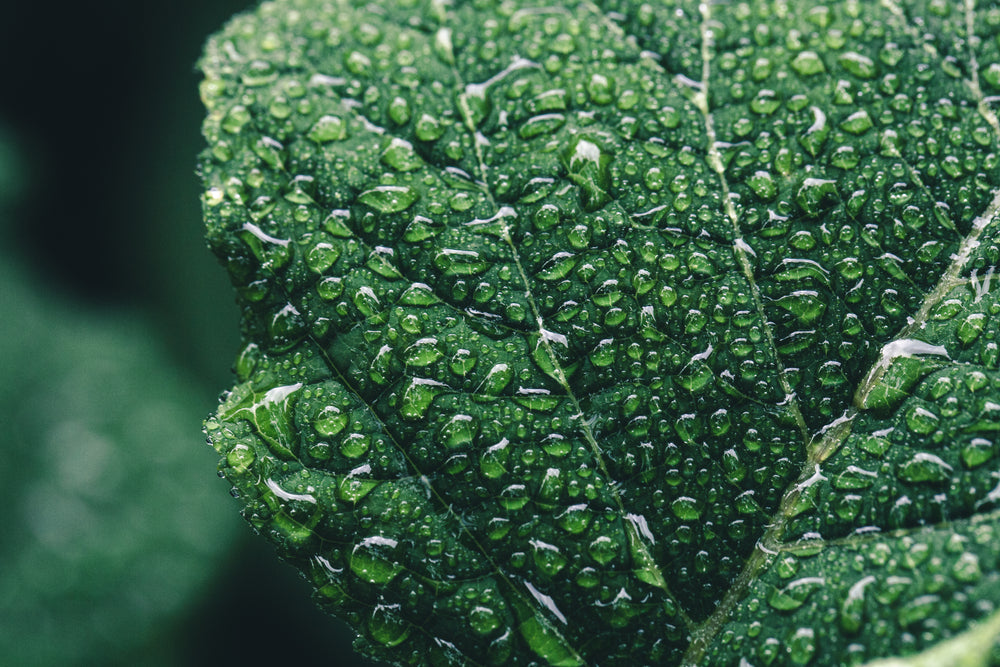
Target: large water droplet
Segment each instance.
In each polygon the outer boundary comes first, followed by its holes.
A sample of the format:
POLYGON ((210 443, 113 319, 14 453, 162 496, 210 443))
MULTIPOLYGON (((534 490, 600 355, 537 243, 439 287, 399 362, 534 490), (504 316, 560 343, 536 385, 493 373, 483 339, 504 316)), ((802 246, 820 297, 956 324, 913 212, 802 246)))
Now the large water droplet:
POLYGON ((350 558, 350 568, 359 578, 371 584, 384 585, 393 580, 403 569, 401 564, 397 562, 396 553, 399 542, 390 538, 379 536, 372 536, 362 540, 359 544, 355 545, 350 558))
POLYGON ((382 213, 397 213, 409 208, 420 196, 414 188, 407 186, 381 185, 365 191, 358 195, 358 201, 382 213))
POLYGON ((562 156, 567 169, 569 178, 581 188, 581 204, 585 211, 594 211, 599 209, 611 200, 611 176, 610 167, 612 160, 612 154, 606 150, 595 140, 583 135, 577 135, 568 145, 562 156))
POLYGON ((940 483, 948 480, 952 471, 952 467, 936 455, 925 452, 918 452, 898 468, 898 475, 901 480, 911 483, 940 483))

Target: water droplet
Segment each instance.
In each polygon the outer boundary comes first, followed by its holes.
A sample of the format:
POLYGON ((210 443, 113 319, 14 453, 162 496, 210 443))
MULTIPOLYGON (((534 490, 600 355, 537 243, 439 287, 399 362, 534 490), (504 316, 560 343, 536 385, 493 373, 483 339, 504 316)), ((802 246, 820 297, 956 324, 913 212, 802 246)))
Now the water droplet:
POLYGON ((383 151, 381 157, 382 163, 397 171, 405 172, 418 169, 424 165, 424 161, 415 151, 411 143, 397 137, 393 137, 383 151))
POLYGON ((469 612, 469 625, 475 633, 481 636, 489 635, 502 625, 501 619, 493 609, 482 606, 476 606, 469 612))
POLYGON ((876 472, 866 470, 854 465, 849 465, 846 469, 839 473, 832 479, 831 483, 834 488, 845 490, 854 490, 868 488, 872 486, 877 480, 878 476, 876 472))
POLYGON ((826 299, 815 290, 799 290, 778 298, 775 303, 786 311, 795 316, 800 323, 807 326, 812 324, 822 317, 826 310, 826 299))
POLYGON ((417 139, 421 141, 433 141, 441 137, 445 131, 445 127, 435 118, 427 114, 423 114, 417 121, 415 125, 414 132, 417 139))
POLYGON ((755 113, 762 115, 771 115, 780 108, 781 102, 774 90, 768 89, 761 89, 750 103, 750 109, 755 113))
POLYGON ((306 253, 305 261, 308 267, 313 271, 321 274, 328 270, 340 257, 340 251, 338 247, 329 241, 318 241, 306 253))
POLYGON ((284 168, 283 165, 282 153, 284 149, 283 145, 275 139, 266 136, 258 139, 252 146, 253 152, 264 162, 271 167, 280 170, 284 168))
POLYGON ((362 540, 359 544, 354 546, 350 560, 350 568, 359 578, 371 584, 385 585, 392 581, 402 570, 402 565, 396 561, 397 541, 386 537, 378 536, 372 536, 362 540))
POLYGON ((359 458, 368 452, 371 444, 371 440, 370 436, 360 433, 351 433, 346 436, 341 443, 340 450, 345 457, 353 459, 359 458))
POLYGON ((792 68, 800 75, 805 77, 821 73, 825 71, 825 67, 823 62, 815 51, 801 51, 793 60, 791 64, 792 68))
POLYGON ((365 191, 358 195, 358 201, 382 213, 397 213, 409 208, 420 196, 414 188, 407 186, 381 185, 365 191))
POLYGON ((396 646, 406 640, 410 632, 410 625, 397 615, 398 605, 384 605, 380 604, 375 606, 368 624, 369 634, 373 640, 385 646, 390 647, 396 646))
POLYGON ((584 135, 577 135, 568 145, 562 156, 570 179, 581 188, 581 206, 588 212, 598 210, 610 201, 611 176, 610 169, 612 155, 594 140, 584 135))
POLYGON ((911 483, 940 483, 948 480, 952 471, 952 467, 937 456, 924 452, 919 452, 900 466, 898 470, 898 475, 901 480, 911 483))
POLYGON ((528 504, 529 500, 527 488, 524 484, 511 484, 501 490, 498 500, 499 504, 506 509, 512 511, 516 511, 522 509, 528 504))
POLYGON ((410 378, 409 383, 403 393, 399 408, 401 417, 406 420, 418 420, 423 418, 435 398, 446 389, 446 386, 439 382, 430 379, 420 378, 410 378))
POLYGON ((953 576, 958 581, 968 584, 977 582, 982 578, 982 573, 978 556, 974 553, 968 552, 963 552, 956 561, 952 569, 953 576))
POLYGON ((919 596, 903 604, 899 610, 897 618, 900 626, 905 629, 910 627, 928 618, 939 610, 942 603, 941 599, 938 595, 930 594, 919 596))
POLYGON ((561 554, 558 548, 552 545, 533 538, 530 542, 533 548, 533 559, 539 570, 549 577, 553 577, 563 569, 567 563, 567 558, 561 554))
POLYGON ((768 604, 775 609, 782 611, 792 611, 802 606, 813 592, 823 587, 826 583, 825 579, 818 577, 806 577, 793 581, 780 589, 775 589, 768 599, 768 604))
POLYGON ((235 105, 229 111, 221 122, 221 126, 224 131, 233 134, 239 134, 243 128, 252 118, 250 111, 244 105, 235 105))
MULTIPOLYGON (((582 667, 585 663, 559 634, 550 622, 540 620, 537 613, 526 607, 519 607, 518 612, 521 621, 518 628, 524 640, 535 654, 552 667, 582 667)), ((555 607, 550 598, 546 597, 553 608, 555 607)))
POLYGON ((509 384, 513 377, 513 371, 506 363, 498 363, 492 367, 483 381, 477 392, 489 396, 495 396, 500 394, 509 384))
POLYGON ((328 215, 323 224, 324 229, 331 235, 337 238, 349 238, 354 235, 347 223, 350 218, 350 212, 345 209, 335 209, 328 215))
POLYGON ((344 478, 338 487, 338 498, 346 503, 357 504, 375 488, 379 485, 377 481, 356 476, 352 474, 344 478))
POLYGON ((860 110, 851 114, 840 124, 840 128, 847 132, 855 135, 859 135, 863 134, 873 127, 874 123, 866 110, 860 110))
POLYGON ((587 92, 592 102, 599 105, 604 105, 609 104, 614 100, 615 90, 615 79, 600 73, 593 73, 587 83, 587 92))
POLYGON ((796 202, 807 215, 814 217, 819 216, 829 204, 836 200, 838 196, 836 181, 816 178, 805 178, 796 195, 796 202))
POLYGON ((435 266, 447 276, 458 276, 477 275, 486 271, 490 264, 477 251, 445 248, 436 253, 433 261, 435 266))
POLYGON ((335 141, 345 140, 347 133, 347 125, 340 117, 331 115, 325 115, 320 117, 308 132, 306 137, 319 144, 335 141))
POLYGON ((418 339, 404 351, 404 362, 409 366, 425 367, 432 364, 440 359, 444 356, 444 346, 438 339, 431 337, 418 339))
POLYGON ((428 306, 442 302, 429 286, 423 283, 412 283, 401 295, 399 301, 402 305, 415 306, 428 306))
POLYGON ((518 134, 523 139, 532 139, 538 136, 553 133, 564 125, 566 121, 565 115, 560 113, 547 113, 534 116, 519 127, 518 134))
POLYGON ((985 313, 972 313, 963 320, 955 330, 955 336, 960 341, 963 346, 969 346, 980 336, 985 327, 987 320, 985 313))
POLYGON ((794 633, 787 641, 789 657, 792 663, 799 665, 806 665, 812 660, 816 653, 817 645, 815 633, 814 629, 807 627, 801 627, 796 629, 794 633))
POLYGON ((939 426, 940 418, 935 414, 929 410, 921 406, 914 406, 907 411, 906 418, 907 425, 912 432, 923 435, 931 433, 939 426))
POLYGON ((618 556, 621 545, 609 536, 601 535, 596 538, 589 544, 588 551, 591 557, 598 563, 603 566, 608 564, 618 556))
POLYGON ((358 288, 355 292, 352 300, 355 306, 362 315, 366 318, 373 318, 380 314, 382 306, 378 297, 371 287, 365 285, 358 288))
POLYGON ((819 108, 814 106, 810 108, 813 118, 813 123, 803 134, 799 136, 799 141, 803 148, 811 155, 815 157, 819 154, 825 144, 830 132, 830 126, 827 121, 827 115, 819 108))
POLYGON ((242 73, 241 78, 245 85, 251 87, 256 87, 264 85, 273 81, 277 78, 278 72, 274 65, 268 61, 260 60, 254 60, 248 64, 246 70, 242 73))
POLYGON ((398 126, 404 125, 409 122, 411 115, 411 111, 409 103, 404 97, 396 96, 390 102, 388 106, 388 116, 393 123, 398 126))
POLYGON ((242 474, 246 472, 253 463, 256 457, 254 450, 245 444, 237 443, 227 454, 227 464, 238 474, 242 474))
POLYGON ((777 195, 777 185, 775 180, 770 172, 762 170, 758 170, 748 178, 747 183, 756 195, 763 201, 772 201, 777 195))
POLYGON ((343 292, 343 279, 339 277, 328 277, 319 282, 317 286, 317 291, 320 297, 327 301, 333 301, 339 298, 343 292))
POLYGON ((571 534, 579 534, 585 531, 589 526, 591 522, 591 513, 586 504, 579 504, 568 507, 560 513, 556 515, 556 522, 562 529, 571 534))
POLYGON ((856 52, 850 51, 842 54, 838 59, 839 64, 846 70, 853 75, 859 78, 866 79, 872 79, 876 77, 877 73, 876 66, 872 59, 856 52))
POLYGON ((442 427, 439 436, 439 440, 447 449, 454 449, 470 445, 474 440, 478 431, 478 421, 473 416, 462 414, 455 414, 442 427))
POLYGON ((336 406, 330 405, 322 409, 314 421, 314 428, 320 436, 329 437, 336 435, 342 431, 346 426, 348 422, 348 415, 336 406))
POLYGON ((984 464, 993 458, 994 454, 994 443, 984 438, 973 438, 971 441, 964 445, 961 451, 962 461, 966 468, 973 469, 984 464))
POLYGON ((681 496, 672 501, 671 505, 671 509, 676 517, 682 521, 697 521, 701 515, 701 509, 697 500, 693 498, 685 496, 681 496))
POLYGON ((839 617, 841 627, 847 634, 858 634, 863 624, 866 606, 865 589, 877 580, 873 576, 867 576, 852 584, 841 606, 839 617))

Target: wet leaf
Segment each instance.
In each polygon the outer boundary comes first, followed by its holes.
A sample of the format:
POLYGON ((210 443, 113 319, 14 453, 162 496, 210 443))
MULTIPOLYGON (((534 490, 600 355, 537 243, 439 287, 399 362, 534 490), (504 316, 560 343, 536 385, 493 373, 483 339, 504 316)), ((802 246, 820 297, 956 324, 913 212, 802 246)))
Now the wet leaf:
POLYGON ((314 582, 320 604, 355 626, 363 653, 401 664, 528 664, 841 665, 932 651, 994 613, 1000 594, 1000 426, 998 147, 1000 125, 994 113, 1000 9, 973 3, 642 3, 625 0, 559 4, 396 1, 378 4, 279 0, 235 20, 208 44, 203 62, 207 149, 201 158, 207 238, 236 285, 244 315, 236 387, 206 426, 224 474, 241 495, 245 517, 314 582))

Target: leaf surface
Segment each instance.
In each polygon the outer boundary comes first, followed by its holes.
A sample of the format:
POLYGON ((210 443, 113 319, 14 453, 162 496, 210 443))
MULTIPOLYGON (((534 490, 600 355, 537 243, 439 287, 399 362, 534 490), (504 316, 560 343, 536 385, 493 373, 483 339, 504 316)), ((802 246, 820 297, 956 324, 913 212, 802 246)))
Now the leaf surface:
POLYGON ((1000 595, 997 439, 1000 410, 998 359, 998 121, 990 106, 1000 81, 1000 9, 968 3, 568 3, 316 2, 266 2, 210 40, 202 63, 208 149, 201 158, 207 238, 238 289, 246 346, 236 362, 238 382, 206 429, 250 521, 315 583, 319 602, 356 627, 362 652, 400 664, 842 664, 925 651, 991 614, 1000 595))

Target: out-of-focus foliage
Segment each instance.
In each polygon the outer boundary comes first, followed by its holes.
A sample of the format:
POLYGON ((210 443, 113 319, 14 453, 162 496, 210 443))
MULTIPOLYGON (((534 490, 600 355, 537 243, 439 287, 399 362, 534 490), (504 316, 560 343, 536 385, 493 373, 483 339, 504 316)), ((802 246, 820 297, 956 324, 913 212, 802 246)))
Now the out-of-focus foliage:
POLYGON ((5 509, 0 550, 0 659, 10 665, 176 664, 165 650, 141 653, 142 647, 179 620, 218 568, 236 533, 201 457, 201 437, 191 426, 204 412, 193 382, 170 363, 153 328, 132 313, 88 313, 49 294, 16 259, 4 254, 0 259, 4 317, 0 318, 0 423, 4 424, 0 445, 0 501, 5 509))

